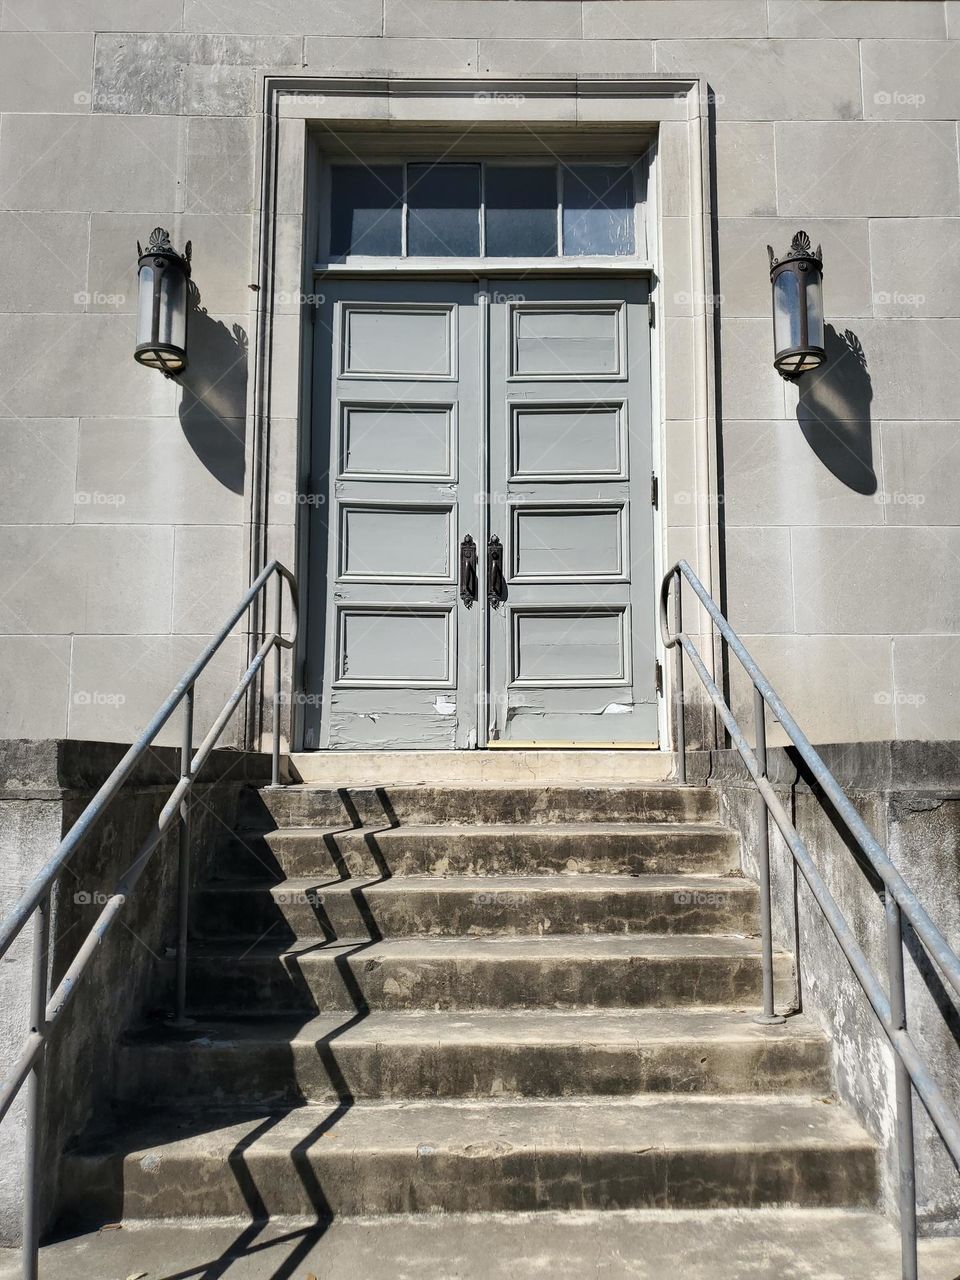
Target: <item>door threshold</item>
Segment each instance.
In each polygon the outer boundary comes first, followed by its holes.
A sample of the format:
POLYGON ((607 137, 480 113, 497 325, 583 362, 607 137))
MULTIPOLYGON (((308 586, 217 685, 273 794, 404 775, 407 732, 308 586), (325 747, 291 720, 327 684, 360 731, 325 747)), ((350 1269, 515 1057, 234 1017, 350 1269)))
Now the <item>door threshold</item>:
POLYGON ((609 741, 605 742, 553 741, 490 740, 486 745, 487 749, 507 750, 511 749, 524 750, 568 750, 587 751, 594 750, 659 751, 660 747, 658 742, 625 742, 609 741))

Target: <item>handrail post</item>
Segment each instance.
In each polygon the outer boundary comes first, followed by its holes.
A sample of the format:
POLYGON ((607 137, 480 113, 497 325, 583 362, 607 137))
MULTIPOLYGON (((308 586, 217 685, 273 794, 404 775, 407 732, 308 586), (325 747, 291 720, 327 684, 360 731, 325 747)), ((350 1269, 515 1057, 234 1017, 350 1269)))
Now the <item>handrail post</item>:
MULTIPOLYGON (((912 1086, 909 1071, 899 1054, 895 1054, 896 1107, 898 1154, 900 1228, 901 1232, 901 1263, 903 1280, 917 1280, 918 1271, 917 1248, 916 1191, 914 1132, 912 1108, 912 1086)), ((891 1024, 894 1030, 905 1030, 907 1025, 901 909, 893 894, 888 890, 883 894, 886 923, 886 940, 891 1024)))
POLYGON ((674 672, 676 729, 676 738, 678 761, 678 780, 682 785, 687 783, 685 730, 685 712, 683 670, 683 650, 679 640, 682 630, 682 577, 678 569, 676 573, 676 592, 674 602, 674 634, 678 641, 675 647, 676 658, 674 672))
MULTIPOLYGON (((30 1073, 27 1086, 24 1166, 22 1268, 24 1280, 39 1280, 39 1242, 41 1223, 41 1209, 40 1205, 43 1081, 45 1053, 41 1053, 30 1073)), ((48 976, 48 957, 51 898, 49 892, 35 910, 33 935, 30 1018, 32 1030, 45 1037, 48 976)))
MULTIPOLYGON (((191 828, 189 794, 181 801, 179 822, 178 885, 178 929, 176 959, 175 1007, 172 1025, 179 1027, 191 1026, 193 1021, 186 1014, 187 994, 187 962, 191 881, 191 828)), ((181 779, 190 779, 192 771, 192 757, 195 687, 192 683, 186 691, 184 700, 183 733, 181 752, 181 779)))
POLYGON ((276 596, 274 608, 274 630, 275 640, 274 649, 275 657, 273 703, 272 779, 272 787, 280 786, 280 728, 282 657, 282 650, 279 640, 282 633, 282 577, 278 574, 276 580, 276 596))
MULTIPOLYGON (((759 812, 758 838, 762 984, 762 1012, 753 1020, 764 1025, 774 1025, 784 1023, 784 1017, 775 1012, 774 1001, 773 961, 769 840, 769 816, 763 795, 758 790, 759 812)), ((757 760, 762 778, 767 779, 767 756, 765 710, 765 702, 758 688, 753 686, 756 751, 757 760)))

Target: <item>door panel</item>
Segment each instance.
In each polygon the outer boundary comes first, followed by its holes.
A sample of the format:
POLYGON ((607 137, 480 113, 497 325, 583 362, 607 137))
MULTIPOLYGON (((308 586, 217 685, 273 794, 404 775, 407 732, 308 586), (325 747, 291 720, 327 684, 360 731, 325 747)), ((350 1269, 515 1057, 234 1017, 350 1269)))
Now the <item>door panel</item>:
POLYGON ((504 543, 505 587, 489 618, 491 688, 489 734, 494 741, 551 742, 657 742, 653 517, 649 496, 652 455, 649 372, 649 323, 646 282, 524 281, 523 297, 494 302, 491 308, 490 447, 491 531, 504 543))
POLYGON ((316 325, 319 403, 311 452, 311 492, 326 496, 312 511, 306 683, 307 745, 343 748, 448 749, 504 742, 656 742, 655 619, 647 286, 642 282, 524 280, 522 296, 479 293, 473 283, 365 279, 331 284, 316 325), (478 601, 468 604, 461 598, 461 542, 469 533, 479 554, 478 601), (504 580, 497 597, 488 600, 484 553, 491 535, 499 540, 504 580))
POLYGON ((318 349, 326 344, 328 373, 314 439, 312 491, 330 494, 313 521, 311 560, 327 570, 323 585, 311 574, 311 640, 306 679, 308 691, 323 689, 319 707, 309 698, 306 719, 319 746, 347 748, 452 748, 476 745, 480 609, 466 610, 458 596, 458 546, 478 518, 479 466, 479 341, 474 287, 448 283, 354 281, 331 286, 317 320, 318 349), (319 624, 323 644, 313 645, 319 624))

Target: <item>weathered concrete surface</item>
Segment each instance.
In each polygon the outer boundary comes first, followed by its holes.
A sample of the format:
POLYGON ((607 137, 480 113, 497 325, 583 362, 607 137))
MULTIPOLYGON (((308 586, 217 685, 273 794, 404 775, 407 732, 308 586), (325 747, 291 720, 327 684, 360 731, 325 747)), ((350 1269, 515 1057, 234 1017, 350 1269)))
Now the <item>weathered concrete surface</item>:
POLYGON ((758 891, 753 881, 730 876, 566 874, 517 876, 403 876, 382 880, 309 877, 279 881, 213 880, 196 892, 192 914, 194 932, 199 939, 259 939, 269 935, 272 941, 326 937, 333 938, 528 934, 532 935, 594 933, 752 933, 756 930, 758 891))
MULTIPOLYGON (((960 951, 960 743, 897 742, 836 745, 818 748, 832 772, 951 945, 960 951)), ((839 1093, 883 1144, 885 1152, 885 1195, 892 1212, 896 1196, 896 1143, 892 1056, 876 1020, 807 887, 794 869, 785 845, 775 830, 771 841, 775 939, 796 953, 803 1008, 823 1024, 833 1043, 839 1093)), ((884 988, 887 984, 884 917, 878 883, 857 864, 849 837, 821 805, 795 753, 778 749, 769 752, 769 774, 884 988)), ((960 1002, 937 975, 909 930, 905 934, 908 1017, 911 1033, 954 1109, 960 1112, 960 1002)), ((960 1176, 942 1146, 920 1101, 914 1102, 921 1229, 933 1233, 960 1234, 960 1176)), ((724 817, 742 834, 745 874, 755 875, 760 802, 734 751, 691 756, 692 777, 710 781, 719 789, 724 817)))
MULTIPOLYGON (((663 1006, 667 1004, 757 1006, 760 994, 760 941, 726 936, 670 935, 583 935, 546 937, 448 938, 440 937, 325 943, 309 940, 282 947, 267 940, 257 944, 196 944, 192 950, 191 978, 192 1008, 199 1014, 229 1015, 237 1010, 260 1009, 289 1012, 312 1010, 421 1009, 466 1010, 580 1006, 602 1008, 663 1006)), ((792 957, 782 951, 774 955, 774 973, 779 1001, 788 1001, 793 989, 792 957)))
MULTIPOLYGON (((146 1271, 148 1280, 175 1280, 186 1275, 237 1280, 267 1280, 314 1275, 319 1280, 503 1280, 539 1275, 565 1280, 661 1280, 667 1271, 690 1280, 900 1280, 899 1236, 877 1215, 846 1211, 805 1210, 594 1211, 497 1215, 423 1215, 339 1220, 327 1227, 287 1219, 263 1226, 139 1224, 70 1239, 42 1250, 43 1280, 123 1280, 146 1271)), ((920 1247, 920 1280, 956 1280, 960 1270, 955 1240, 922 1240, 920 1247)), ((0 1280, 20 1280, 13 1257, 0 1258, 0 1280)))
POLYGON ((550 786, 605 784, 635 785, 640 782, 665 780, 673 776, 675 761, 672 752, 593 750, 493 750, 479 751, 341 751, 294 753, 289 757, 292 780, 323 786, 443 785, 494 784, 504 785, 543 784, 550 786))
POLYGON ((63 1180, 65 1217, 101 1223, 125 1218, 334 1214, 601 1208, 795 1206, 872 1207, 877 1197, 876 1151, 864 1130, 832 1102, 792 1097, 645 1096, 623 1099, 358 1103, 333 1109, 321 1104, 236 1120, 208 1111, 182 1113, 175 1133, 165 1115, 67 1155, 63 1180))
POLYGON ((265 835, 262 841, 240 839, 233 862, 238 872, 244 866, 247 874, 259 874, 272 866, 289 876, 348 872, 352 875, 468 874, 495 875, 570 872, 605 874, 672 873, 725 873, 739 866, 739 851, 734 833, 718 825, 599 823, 559 823, 550 825, 404 826, 366 830, 324 831, 322 827, 282 828, 265 835))
POLYGON ((726 1094, 743 1092, 829 1094, 832 1088, 829 1045, 821 1029, 801 1016, 778 1026, 759 1026, 749 1014, 716 1009, 669 1009, 477 1012, 452 1017, 436 1013, 373 1013, 363 1018, 330 1014, 295 1022, 266 1019, 201 1023, 181 1033, 153 1027, 129 1036, 118 1075, 122 1102, 148 1106, 191 1103, 223 1108, 251 1100, 274 1108, 328 1100, 479 1097, 502 1098, 617 1095, 651 1092, 726 1094))
MULTIPOLYGON (((176 832, 156 851, 121 919, 100 948, 91 974, 71 1002, 46 1054, 44 1213, 50 1215, 54 1206, 60 1151, 115 1091, 113 1046, 126 1023, 156 997, 157 960, 170 938, 175 918, 176 832)), ((3 915, 13 907, 28 882, 53 852, 127 748, 112 743, 0 741, 0 845, 3 915)), ((159 747, 148 754, 62 876, 52 901, 50 962, 52 984, 58 982, 146 834, 179 775, 179 752, 159 747)), ((235 818, 242 789, 270 773, 267 758, 220 750, 210 758, 209 771, 196 788, 194 808, 198 876, 208 873, 204 852, 216 849, 235 818)), ((10 1062, 28 1028, 31 929, 29 925, 0 966, 3 999, 2 1034, 4 1068, 10 1062)), ((22 1175, 22 1122, 18 1111, 0 1129, 0 1233, 8 1240, 18 1239, 22 1175)))

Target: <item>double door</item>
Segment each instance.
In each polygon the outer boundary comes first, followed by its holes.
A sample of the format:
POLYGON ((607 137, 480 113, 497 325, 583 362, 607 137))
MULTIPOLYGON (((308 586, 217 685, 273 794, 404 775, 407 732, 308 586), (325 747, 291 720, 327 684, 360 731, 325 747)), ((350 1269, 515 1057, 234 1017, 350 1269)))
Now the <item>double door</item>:
POLYGON ((656 743, 655 606, 647 282, 577 278, 499 282, 360 279, 327 284, 317 324, 318 406, 311 444, 311 515, 304 745, 348 749, 453 749, 504 743, 656 743))

